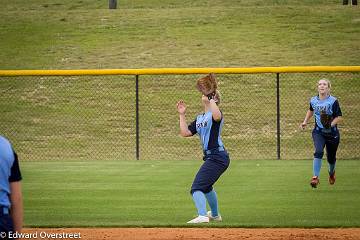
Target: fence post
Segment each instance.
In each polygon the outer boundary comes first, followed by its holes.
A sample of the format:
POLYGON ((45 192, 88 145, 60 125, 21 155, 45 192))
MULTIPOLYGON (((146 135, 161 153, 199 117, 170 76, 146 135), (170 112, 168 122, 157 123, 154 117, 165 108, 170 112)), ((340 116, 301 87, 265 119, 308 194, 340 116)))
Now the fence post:
POLYGON ((136 75, 136 100, 135 98, 136 102, 136 160, 139 160, 139 75, 136 75))
POLYGON ((277 82, 276 80, 277 96, 277 159, 279 160, 281 159, 280 144, 281 141, 280 140, 281 135, 280 134, 280 81, 279 74, 278 72, 276 76, 277 82))

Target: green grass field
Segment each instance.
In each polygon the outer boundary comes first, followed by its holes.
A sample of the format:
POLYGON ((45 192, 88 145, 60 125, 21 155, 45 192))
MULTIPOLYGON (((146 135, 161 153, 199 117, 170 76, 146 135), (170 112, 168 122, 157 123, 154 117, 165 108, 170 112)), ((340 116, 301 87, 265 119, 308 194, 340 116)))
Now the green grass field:
MULTIPOLYGON (((23 183, 25 204, 25 225, 29 227, 60 227, 141 226, 147 227, 156 226, 188 226, 185 222, 194 217, 196 213, 189 191, 194 176, 201 163, 200 161, 128 161, 56 162, 23 162, 22 166, 24 179, 23 183)), ((224 220, 222 223, 205 225, 212 227, 360 227, 360 180, 358 172, 360 160, 339 161, 337 165, 337 183, 331 187, 327 182, 326 172, 327 164, 323 163, 320 188, 312 190, 309 184, 311 176, 311 161, 245 161, 232 161, 230 167, 215 186, 219 196, 220 210, 224 220)))
MULTIPOLYGON (((197 75, 183 76, 145 76, 140 78, 140 94, 141 158, 147 161, 128 161, 135 158, 135 97, 133 76, 111 77, 34 77, 0 78, 0 133, 10 138, 19 154, 24 178, 25 225, 29 227, 122 226, 184 226, 196 213, 188 190, 201 161, 198 139, 183 139, 178 136, 178 121, 174 105, 182 97, 189 105, 189 121, 201 110, 194 84, 197 75)), ((196 0, 119 0, 119 9, 110 11, 105 0, 27 0, 1 1, 0 16, 0 69, 66 69, 119 68, 198 67, 234 67, 312 65, 360 65, 360 12, 358 7, 342 6, 339 0, 196 0)), ((311 161, 263 161, 276 158, 275 74, 219 76, 223 97, 222 109, 226 118, 223 139, 233 159, 231 167, 216 185, 224 221, 211 227, 360 227, 359 155, 358 146, 360 133, 359 74, 290 74, 281 76, 281 93, 282 155, 284 159, 312 159, 311 127, 305 132, 299 132, 297 126, 304 118, 309 98, 316 93, 314 88, 316 80, 325 76, 333 81, 333 93, 340 98, 345 120, 341 128, 343 136, 339 151, 339 159, 354 159, 338 162, 338 182, 330 188, 325 178, 326 168, 324 163, 320 187, 316 190, 310 189, 311 161)))

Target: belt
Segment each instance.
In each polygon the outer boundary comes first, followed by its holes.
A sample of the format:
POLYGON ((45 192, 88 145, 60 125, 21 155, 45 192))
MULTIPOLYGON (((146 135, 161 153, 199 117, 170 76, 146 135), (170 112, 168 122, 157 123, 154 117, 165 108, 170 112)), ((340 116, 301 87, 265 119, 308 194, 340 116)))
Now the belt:
POLYGON ((318 128, 320 127, 316 126, 315 129, 320 132, 327 133, 335 132, 337 131, 337 127, 335 126, 328 129, 322 128, 318 128))
POLYGON ((10 213, 9 208, 5 207, 0 207, 0 215, 9 215, 9 211, 10 213))
POLYGON ((211 150, 206 150, 204 151, 204 155, 214 154, 216 153, 225 151, 225 148, 223 147, 216 147, 218 148, 209 149, 211 150))

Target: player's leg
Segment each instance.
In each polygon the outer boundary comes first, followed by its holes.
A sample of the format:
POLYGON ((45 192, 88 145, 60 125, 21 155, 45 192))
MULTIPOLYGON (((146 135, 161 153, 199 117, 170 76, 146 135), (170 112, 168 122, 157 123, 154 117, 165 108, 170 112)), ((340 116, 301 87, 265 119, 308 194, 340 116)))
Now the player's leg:
POLYGON ((218 216, 218 204, 217 195, 214 189, 213 190, 205 194, 206 198, 211 210, 211 216, 216 217, 214 216, 218 216))
POLYGON ((186 223, 204 223, 209 222, 209 218, 207 216, 206 202, 206 198, 204 192, 204 190, 208 190, 209 186, 207 182, 207 177, 211 169, 205 161, 202 166, 200 168, 196 175, 191 188, 191 195, 197 210, 198 217, 194 218, 186 223))
POLYGON ((313 188, 316 188, 319 183, 319 177, 322 163, 322 159, 324 154, 325 140, 324 136, 322 134, 315 131, 313 131, 312 136, 314 144, 315 152, 314 150, 313 169, 313 175, 312 179, 310 183, 313 188))
POLYGON ((208 216, 210 220, 215 221, 222 221, 222 218, 220 214, 219 215, 218 207, 218 203, 217 194, 214 189, 208 193, 205 194, 206 198, 211 210, 207 212, 207 216, 208 216))
POLYGON ((335 175, 336 159, 336 155, 337 151, 340 141, 340 136, 338 132, 335 136, 331 136, 326 139, 326 143, 327 159, 329 166, 328 170, 329 174, 329 182, 332 186, 335 182, 335 175))
MULTIPOLYGON (((211 157, 208 161, 212 162, 213 164, 213 185, 217 180, 226 170, 229 165, 230 160, 228 154, 225 152, 221 152, 219 153, 211 156, 211 157)), ((207 214, 212 221, 222 221, 222 218, 219 212, 218 207, 218 200, 216 191, 213 188, 211 191, 206 193, 205 195, 208 203, 211 209, 207 214)))
POLYGON ((206 201, 206 199, 205 194, 201 191, 195 191, 192 193, 192 197, 198 212, 198 215, 201 216, 207 216, 206 201))
POLYGON ((202 191, 196 190, 191 193, 193 200, 197 209, 198 216, 195 218, 187 222, 188 223, 194 224, 201 223, 207 223, 209 222, 209 218, 207 215, 206 204, 206 200, 205 195, 202 191))
MULTIPOLYGON (((207 215, 206 204, 206 195, 204 194, 210 193, 213 189, 213 185, 218 179, 225 170, 226 170, 227 166, 223 164, 210 160, 206 160, 199 170, 193 182, 191 189, 191 194, 196 207, 198 212, 198 218, 200 217, 206 216, 207 220, 210 220, 207 215)), ((187 223, 199 223, 194 219, 187 223)), ((207 221, 203 218, 204 222, 207 221)), ((216 201, 217 203, 217 198, 216 201)))

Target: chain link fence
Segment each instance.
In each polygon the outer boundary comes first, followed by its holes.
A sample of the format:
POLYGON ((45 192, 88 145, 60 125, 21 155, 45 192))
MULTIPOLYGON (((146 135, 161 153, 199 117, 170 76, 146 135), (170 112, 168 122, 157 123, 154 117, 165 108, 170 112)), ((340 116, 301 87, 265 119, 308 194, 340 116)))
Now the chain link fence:
MULTIPOLYGON (((175 103, 182 98, 187 105, 187 123, 193 121, 198 113, 202 113, 201 95, 195 88, 196 79, 204 75, 194 74, 186 75, 144 75, 54 76, 32 76, 0 77, 0 133, 11 140, 22 161, 126 160, 140 159, 163 160, 199 159, 203 156, 198 136, 183 139, 179 134, 179 119, 175 103)), ((299 125, 304 119, 311 97, 317 94, 317 81, 322 78, 329 78, 333 84, 332 92, 339 100, 344 120, 340 125, 341 141, 338 154, 339 159, 360 159, 360 152, 358 145, 360 141, 360 73, 343 72, 339 73, 282 73, 278 75, 273 73, 253 74, 217 74, 222 100, 221 107, 225 121, 222 137, 223 141, 233 160, 248 159, 312 159, 313 149, 311 136, 312 124, 304 131, 299 131, 299 125)))

